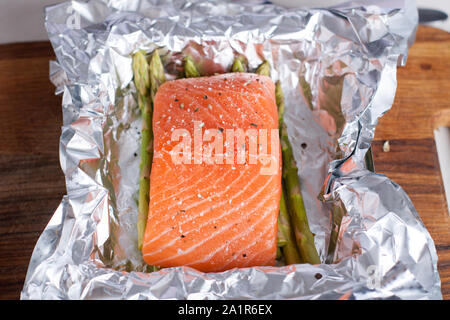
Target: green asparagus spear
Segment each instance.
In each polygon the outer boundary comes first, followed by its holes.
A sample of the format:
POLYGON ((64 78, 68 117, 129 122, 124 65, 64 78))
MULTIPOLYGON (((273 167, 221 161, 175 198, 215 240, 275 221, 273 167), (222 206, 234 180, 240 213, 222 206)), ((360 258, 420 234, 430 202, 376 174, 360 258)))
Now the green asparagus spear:
MULTIPOLYGON (((134 82, 138 92, 138 104, 143 116, 143 126, 147 127, 148 117, 144 116, 149 114, 146 111, 150 103, 149 98, 150 81, 149 72, 149 67, 146 56, 144 51, 137 51, 133 57, 132 64, 134 78, 134 82)), ((139 188, 138 213, 137 230, 138 228, 138 247, 141 248, 143 236, 145 229, 145 218, 147 214, 148 208, 149 182, 145 177, 148 173, 143 171, 144 163, 150 158, 146 151, 146 147, 142 147, 141 150, 140 173, 139 188)), ((150 138, 148 134, 148 130, 146 130, 145 134, 142 135, 142 146, 148 145, 150 138)))
POLYGON ((244 58, 240 57, 237 57, 234 61, 231 70, 233 72, 246 72, 244 65, 245 61, 244 62, 244 58))
MULTIPOLYGON (((301 263, 301 259, 299 255, 297 245, 294 236, 290 221, 291 220, 289 214, 285 198, 285 191, 286 193, 284 182, 282 185, 282 192, 280 204, 280 209, 278 226, 281 231, 286 239, 286 245, 282 249, 287 264, 294 264, 301 263)), ((280 81, 276 81, 275 94, 278 111, 279 128, 281 128, 283 124, 284 108, 284 98, 282 90, 280 81)))
POLYGON ((288 137, 285 123, 283 121, 281 129, 281 139, 283 166, 283 177, 286 187, 288 208, 293 226, 295 237, 303 262, 313 264, 320 264, 320 259, 314 244, 314 237, 310 230, 302 197, 298 177, 298 168, 294 158, 291 144, 288 137))
POLYGON ((282 90, 280 81, 278 80, 275 85, 275 95, 278 112, 278 117, 280 132, 280 138, 281 136, 281 129, 283 125, 284 119, 283 121, 285 107, 284 100, 284 95, 282 90))
POLYGON ((260 75, 269 76, 270 78, 270 65, 268 61, 266 59, 264 62, 259 65, 255 73, 260 75))
POLYGON ((291 227, 290 218, 288 210, 286 206, 285 195, 285 189, 283 184, 281 196, 279 217, 278 226, 279 233, 281 232, 286 240, 286 244, 280 248, 284 256, 286 264, 298 264, 302 262, 302 261, 299 255, 299 251, 296 242, 294 238, 293 231, 291 227))
POLYGON ((161 268, 157 266, 154 266, 146 265, 145 270, 145 272, 149 273, 159 271, 161 268))
POLYGON ((287 243, 287 240, 284 233, 281 225, 280 224, 280 215, 278 218, 278 224, 277 241, 277 247, 280 248, 284 247, 287 243))
POLYGON ((293 154, 292 147, 289 140, 285 124, 283 120, 284 112, 284 97, 280 82, 277 80, 275 93, 277 106, 279 111, 279 119, 280 137, 282 149, 283 169, 283 178, 286 191, 288 211, 290 215, 296 241, 303 262, 314 264, 319 264, 320 260, 314 242, 314 238, 309 228, 305 209, 298 179, 298 169, 293 154))
MULTIPOLYGON (((286 264, 295 264, 301 262, 291 228, 289 214, 287 210, 286 202, 284 192, 285 194, 284 185, 283 188, 280 203, 280 209, 278 219, 277 248, 278 247, 285 259, 286 264)), ((284 101, 279 80, 276 86, 276 101, 278 109, 280 127, 283 120, 284 106, 284 101)), ((270 76, 270 65, 267 60, 257 67, 256 74, 270 76)), ((277 250, 277 259, 279 254, 277 250)))
MULTIPOLYGON (((287 229, 282 225, 281 208, 281 204, 278 218, 278 222, 277 241, 277 259, 280 260, 283 255, 281 249, 283 247, 287 245, 288 241, 288 239, 285 230, 287 229)), ((289 223, 289 220, 285 221, 283 221, 289 223)), ((284 202, 284 199, 280 200, 284 202)), ((281 196, 284 198, 284 195, 281 196)), ((284 206, 285 208, 285 203, 284 206)))
POLYGON ((140 171, 139 190, 138 213, 137 229, 138 231, 138 247, 141 251, 147 219, 149 203, 149 187, 150 172, 153 153, 152 144, 153 136, 151 127, 152 109, 150 97, 148 95, 140 97, 140 101, 142 113, 142 133, 141 148, 140 171))
MULTIPOLYGON (((142 131, 141 152, 140 171, 139 194, 137 227, 138 231, 138 246, 141 250, 144 236, 148 213, 149 203, 150 173, 153 156, 153 141, 152 118, 153 111, 152 102, 158 88, 165 80, 164 69, 157 50, 155 50, 150 59, 149 63, 143 63, 147 60, 142 58, 141 54, 136 58, 135 81, 139 81, 142 79, 149 79, 149 85, 145 95, 139 91, 139 103, 142 114, 142 131), (149 76, 143 76, 146 72, 149 76)), ((142 87, 142 83, 138 84, 142 87)))
POLYGON ((164 67, 160 57, 157 51, 155 50, 151 57, 149 65, 150 74, 150 82, 151 86, 150 87, 151 98, 153 102, 153 100, 160 85, 165 82, 165 78, 164 67))
POLYGON ((145 51, 139 51, 134 54, 132 62, 132 66, 134 77, 134 82, 139 94, 142 96, 146 96, 150 87, 150 81, 149 76, 148 63, 146 58, 145 51))
POLYGON ((201 76, 195 65, 193 61, 190 57, 186 57, 185 59, 184 68, 185 77, 188 78, 196 77, 200 77, 201 76))

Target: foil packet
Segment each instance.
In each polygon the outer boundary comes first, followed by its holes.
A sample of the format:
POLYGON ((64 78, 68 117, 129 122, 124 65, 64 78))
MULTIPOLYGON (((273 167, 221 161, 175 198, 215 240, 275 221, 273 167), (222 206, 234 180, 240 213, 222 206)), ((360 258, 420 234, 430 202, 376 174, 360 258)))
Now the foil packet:
POLYGON ((258 5, 224 1, 90 0, 65 2, 45 8, 46 27, 58 61, 50 61, 50 77, 62 99, 63 123, 60 141, 60 162, 66 178, 67 193, 40 237, 34 249, 21 295, 21 299, 442 299, 437 268, 437 256, 433 241, 405 192, 385 176, 368 170, 366 158, 378 120, 392 105, 396 88, 396 69, 406 63, 408 50, 414 40, 418 20, 415 1, 355 1, 324 9, 286 9, 269 4, 258 5), (203 74, 222 73, 229 69, 236 55, 245 56, 253 69, 266 59, 270 62, 272 78, 281 81, 286 103, 285 120, 297 163, 308 219, 322 263, 235 269, 220 273, 203 273, 188 267, 167 268, 149 273, 137 247, 137 203, 141 117, 137 104, 131 64, 132 54, 138 50, 150 51, 158 47, 169 80, 178 77, 184 56, 191 55, 203 74))

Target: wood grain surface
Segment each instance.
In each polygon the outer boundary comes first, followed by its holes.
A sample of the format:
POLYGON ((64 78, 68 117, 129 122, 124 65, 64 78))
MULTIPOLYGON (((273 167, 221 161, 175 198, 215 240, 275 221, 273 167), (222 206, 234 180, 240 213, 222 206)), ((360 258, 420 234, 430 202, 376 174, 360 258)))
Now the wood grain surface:
POLYGON ((443 297, 450 300, 450 218, 443 186, 434 138, 433 129, 439 126, 450 126, 450 33, 429 27, 420 26, 418 31, 415 44, 411 47, 406 67, 398 69, 397 75, 398 81, 397 90, 394 104, 391 110, 381 118, 377 127, 373 147, 375 170, 384 174, 403 187, 411 199, 421 218, 434 240, 438 254, 438 267, 441 279, 443 297), (390 152, 383 152, 382 145, 388 139, 390 144, 390 152))
MULTIPOLYGON (((54 58, 51 46, 47 42, 0 45, 0 112, 1 116, 0 137, 0 299, 19 299, 31 254, 37 239, 59 204, 66 191, 64 177, 59 164, 59 138, 62 121, 61 106, 61 97, 54 96, 54 86, 49 82, 48 71, 49 60, 54 58)), ((398 70, 398 88, 393 108, 382 118, 377 128, 373 149, 376 171, 385 174, 403 187, 410 197, 435 242, 439 257, 439 268, 444 298, 450 299, 450 220, 447 209, 432 130, 438 124, 450 124, 450 34, 436 29, 420 26, 415 44, 411 48, 407 66, 398 70), (390 140, 390 152, 383 152, 382 145, 385 140, 390 140)))

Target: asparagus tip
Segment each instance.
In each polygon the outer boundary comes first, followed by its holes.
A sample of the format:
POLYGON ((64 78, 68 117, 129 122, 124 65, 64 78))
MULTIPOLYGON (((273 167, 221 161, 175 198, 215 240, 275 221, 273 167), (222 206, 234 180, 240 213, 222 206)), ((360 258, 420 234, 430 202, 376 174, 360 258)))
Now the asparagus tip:
POLYGON ((184 60, 184 69, 185 77, 188 78, 196 77, 200 77, 200 74, 192 59, 188 55, 184 60))
POLYGON ((268 61, 266 60, 264 60, 258 67, 256 71, 256 73, 260 75, 269 76, 270 78, 270 65, 268 61))
POLYGON ((234 72, 246 72, 246 62, 244 57, 240 56, 236 58, 235 59, 232 66, 231 71, 234 72))

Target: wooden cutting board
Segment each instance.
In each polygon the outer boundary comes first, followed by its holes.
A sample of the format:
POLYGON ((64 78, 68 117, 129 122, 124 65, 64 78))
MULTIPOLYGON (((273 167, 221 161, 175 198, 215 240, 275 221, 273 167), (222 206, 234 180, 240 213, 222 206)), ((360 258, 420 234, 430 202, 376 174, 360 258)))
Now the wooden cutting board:
MULTIPOLYGON (((38 238, 66 192, 64 177, 59 164, 59 138, 62 121, 61 106, 61 97, 54 96, 54 87, 49 81, 48 70, 49 60, 54 59, 53 50, 48 42, 13 44, 0 46, 0 256, 0 299, 19 299, 31 254, 38 238)), ((420 26, 416 42, 411 49, 406 68, 398 69, 398 87, 394 106, 382 119, 377 127, 373 150, 376 171, 385 174, 403 187, 409 195, 435 242, 439 257, 439 267, 442 283, 442 291, 445 298, 450 299, 450 219, 447 209, 432 130, 437 123, 450 125, 450 34, 436 29, 420 26), (382 152, 382 145, 385 140, 390 140, 390 152, 382 152)))

